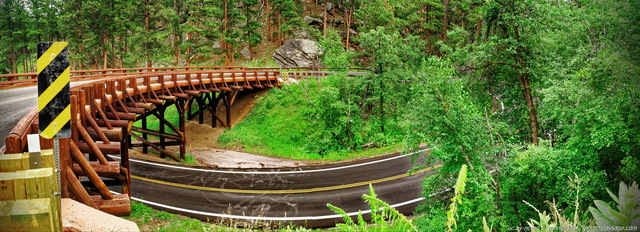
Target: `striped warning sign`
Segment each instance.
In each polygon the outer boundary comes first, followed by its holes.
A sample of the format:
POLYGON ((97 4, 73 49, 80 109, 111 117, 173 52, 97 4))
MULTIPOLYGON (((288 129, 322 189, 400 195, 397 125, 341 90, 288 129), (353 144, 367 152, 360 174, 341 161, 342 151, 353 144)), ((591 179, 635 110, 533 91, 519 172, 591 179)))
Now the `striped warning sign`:
POLYGON ((45 138, 69 138, 71 134, 70 125, 71 114, 70 111, 70 70, 68 58, 68 43, 64 42, 47 42, 45 43, 38 43, 37 47, 38 57, 37 63, 38 83, 38 99, 39 127, 40 135, 45 138))

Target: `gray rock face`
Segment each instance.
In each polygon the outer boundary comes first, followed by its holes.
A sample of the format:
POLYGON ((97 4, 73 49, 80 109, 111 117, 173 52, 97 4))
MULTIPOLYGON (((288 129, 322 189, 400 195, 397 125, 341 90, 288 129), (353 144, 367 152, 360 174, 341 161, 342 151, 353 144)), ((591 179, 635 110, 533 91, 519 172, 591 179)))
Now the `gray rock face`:
POLYGON ((246 47, 240 52, 244 57, 246 59, 251 59, 251 53, 248 47, 246 47))
POLYGON ((311 25, 314 26, 316 25, 321 26, 323 24, 323 20, 322 19, 314 18, 309 16, 305 16, 303 20, 307 25, 311 25))
POLYGON ((277 49, 273 55, 275 62, 282 67, 316 67, 321 66, 319 59, 319 55, 322 54, 316 41, 305 39, 289 39, 284 45, 277 49))
POLYGON ((214 49, 221 49, 222 47, 220 42, 214 42, 214 45, 211 47, 214 49))
POLYGON ((332 11, 333 9, 333 3, 327 3, 326 6, 325 5, 327 11, 332 11))

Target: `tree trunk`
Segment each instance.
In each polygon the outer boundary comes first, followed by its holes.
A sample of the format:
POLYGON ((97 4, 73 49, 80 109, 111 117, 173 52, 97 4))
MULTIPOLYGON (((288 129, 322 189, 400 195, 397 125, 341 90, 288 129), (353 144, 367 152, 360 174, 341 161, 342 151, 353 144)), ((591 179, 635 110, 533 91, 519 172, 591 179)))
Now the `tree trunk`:
POLYGON ((448 12, 448 8, 449 0, 444 0, 443 3, 443 14, 444 12, 443 19, 443 31, 441 35, 441 39, 444 41, 446 41, 447 37, 448 23, 448 18, 447 16, 448 12))
MULTIPOLYGON (((175 65, 178 66, 179 64, 179 56, 180 50, 179 45, 180 37, 178 29, 180 23, 179 19, 176 23, 176 24, 174 27, 174 41, 173 46, 175 53, 175 65)), ((178 9, 178 5, 177 0, 174 0, 173 5, 174 3, 174 11, 175 11, 178 18, 180 18, 180 12, 178 9)))
POLYGON ((327 31, 327 0, 324 1, 323 10, 324 14, 323 15, 323 35, 326 39, 327 31))
MULTIPOLYGON (((108 54, 107 47, 105 46, 102 51, 103 57, 103 69, 107 69, 108 67, 108 54)), ((106 45, 108 41, 107 40, 106 35, 106 31, 103 31, 103 44, 105 44, 106 45)))
MULTIPOLYGON (((531 87, 530 82, 530 74, 526 70, 528 66, 523 53, 522 49, 518 48, 516 55, 516 59, 519 64, 517 66, 519 70, 518 74, 518 78, 521 85, 523 89, 523 96, 525 100, 527 105, 530 122, 532 142, 537 145, 539 142, 539 125, 531 87)), ((513 27, 514 35, 515 39, 517 43, 522 43, 521 38, 519 34, 519 29, 518 25, 513 27)))
POLYGON ((528 108, 528 112, 530 120, 532 143, 537 145, 539 142, 539 125, 537 116, 536 109, 533 98, 532 93, 530 82, 529 73, 521 73, 517 75, 523 89, 523 95, 525 99, 528 108))
MULTIPOLYGON (((148 0, 146 0, 145 5, 145 30, 147 34, 148 37, 149 35, 150 27, 149 27, 150 9, 149 11, 150 5, 150 1, 148 0)), ((150 49, 148 46, 148 42, 146 45, 146 49, 147 67, 152 67, 152 65, 150 57, 150 49)))
MULTIPOLYGON (((250 54, 249 55, 249 60, 253 60, 253 54, 252 56, 253 51, 252 44, 251 46, 251 41, 247 41, 248 45, 248 49, 250 54)), ((246 21, 246 25, 249 25, 250 21, 250 17, 249 8, 248 6, 245 12, 246 21)), ((253 34, 253 32, 252 31, 248 31, 247 37, 250 38, 253 34)))
POLYGON ((225 53, 225 66, 229 66, 230 62, 229 51, 228 43, 227 45, 225 38, 227 36, 228 18, 228 1, 226 0, 224 0, 224 5, 223 26, 222 45, 223 48, 225 53))
POLYGON ((352 9, 350 9, 347 7, 345 8, 347 12, 345 13, 346 19, 345 26, 346 24, 346 38, 345 51, 349 52, 350 42, 350 33, 351 21, 352 9))
MULTIPOLYGON (((426 40, 427 44, 427 54, 432 54, 432 43, 431 41, 432 31, 428 29, 425 29, 426 40)), ((425 18, 424 20, 425 24, 428 24, 430 20, 429 12, 431 7, 427 4, 425 7, 425 18)))
MULTIPOLYGON (((191 59, 192 59, 191 52, 192 51, 191 44, 189 44, 188 48, 187 46, 186 57, 186 66, 189 67, 190 67, 191 59)), ((188 34, 187 32, 187 36, 186 40, 190 43, 190 41, 193 35, 190 31, 188 34)), ((189 22, 190 26, 193 26, 195 22, 191 21, 189 22)), ((189 17, 192 19, 193 19, 193 13, 190 13, 189 17)))
POLYGON ((267 24, 267 39, 272 42, 273 42, 272 32, 271 27, 271 23, 272 19, 270 13, 271 15, 271 12, 269 0, 265 0, 266 4, 266 8, 267 24))
POLYGON ((282 46, 284 44, 282 35, 281 22, 281 14, 282 13, 278 12, 278 46, 282 46))

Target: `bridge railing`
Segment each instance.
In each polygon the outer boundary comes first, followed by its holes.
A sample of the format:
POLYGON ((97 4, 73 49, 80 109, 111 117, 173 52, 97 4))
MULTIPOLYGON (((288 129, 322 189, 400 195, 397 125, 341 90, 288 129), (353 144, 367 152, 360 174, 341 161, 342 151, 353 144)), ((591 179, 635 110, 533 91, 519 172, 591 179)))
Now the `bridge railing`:
MULTIPOLYGON (((261 68, 246 68, 246 70, 260 70, 265 71, 269 70, 274 71, 281 71, 281 77, 285 80, 291 78, 298 79, 313 78, 322 77, 337 73, 335 69, 327 67, 293 67, 289 68, 285 67, 265 67, 261 68)), ((348 76, 360 76, 365 74, 371 70, 368 68, 363 68, 353 67, 345 70, 348 76)))
MULTIPOLYGON (((91 70, 71 71, 78 73, 104 73, 91 75, 94 79, 99 81, 89 83, 74 87, 71 91, 83 91, 87 88, 94 87, 98 84, 106 87, 107 80, 112 82, 125 84, 118 89, 119 92, 122 88, 129 90, 130 94, 134 94, 134 88, 140 89, 143 93, 160 90, 160 86, 156 85, 155 88, 150 89, 144 84, 142 80, 148 79, 152 84, 159 84, 160 77, 165 80, 165 87, 170 88, 189 86, 190 82, 209 84, 213 82, 218 83, 233 83, 239 86, 245 82, 267 81, 279 77, 279 71, 259 70, 248 71, 241 67, 230 67, 230 69, 222 69, 226 67, 188 67, 183 69, 189 69, 193 71, 172 71, 164 72, 167 70, 175 70, 179 68, 154 68, 154 72, 120 73, 105 72, 105 70, 91 70), (205 77, 202 81, 196 78, 190 78, 201 76, 205 77), (169 80, 174 75, 177 82, 169 80), (206 80, 210 74, 212 78, 218 78, 206 80)), ((26 152, 27 142, 26 135, 32 133, 37 133, 37 114, 37 107, 33 107, 14 127, 6 138, 6 146, 3 154, 26 152)), ((24 74, 14 74, 17 76, 29 76, 24 74)), ((110 104, 114 101, 111 96, 107 94, 111 100, 110 104)), ((128 70, 143 70, 144 68, 139 69, 125 69, 128 70)), ((107 90, 108 93, 114 90, 107 90)), ((114 87, 119 87, 116 83, 114 87)))
MULTIPOLYGON (((113 77, 127 75, 131 75, 150 74, 160 72, 182 71, 199 70, 243 70, 245 67, 235 66, 205 66, 203 67, 161 67, 133 68, 111 69, 83 70, 73 70, 70 72, 71 76, 71 81, 87 80, 91 80, 103 78, 109 76, 113 77)), ((22 73, 18 74, 4 74, 0 75, 0 89, 20 87, 35 85, 37 82, 37 73, 22 73)))
MULTIPOLYGON (((260 70, 265 71, 269 70, 270 71, 335 71, 335 69, 328 67, 251 67, 249 68, 245 68, 245 70, 252 71, 260 70)), ((367 68, 353 67, 348 69, 347 71, 355 72, 362 71, 368 71, 371 69, 367 68)))

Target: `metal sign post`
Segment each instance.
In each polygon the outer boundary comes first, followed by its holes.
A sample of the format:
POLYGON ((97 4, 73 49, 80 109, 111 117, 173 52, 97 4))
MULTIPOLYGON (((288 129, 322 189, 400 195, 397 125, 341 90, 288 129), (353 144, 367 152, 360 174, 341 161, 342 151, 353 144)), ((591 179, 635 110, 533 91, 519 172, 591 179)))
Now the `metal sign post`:
MULTIPOLYGON (((54 152, 54 160, 56 169, 55 169, 57 180, 57 191, 59 192, 54 193, 58 196, 62 195, 61 194, 61 180, 60 173, 61 175, 60 155, 60 147, 59 140, 58 136, 53 138, 54 152)), ((54 128, 56 128, 58 123, 54 123, 54 128)))

